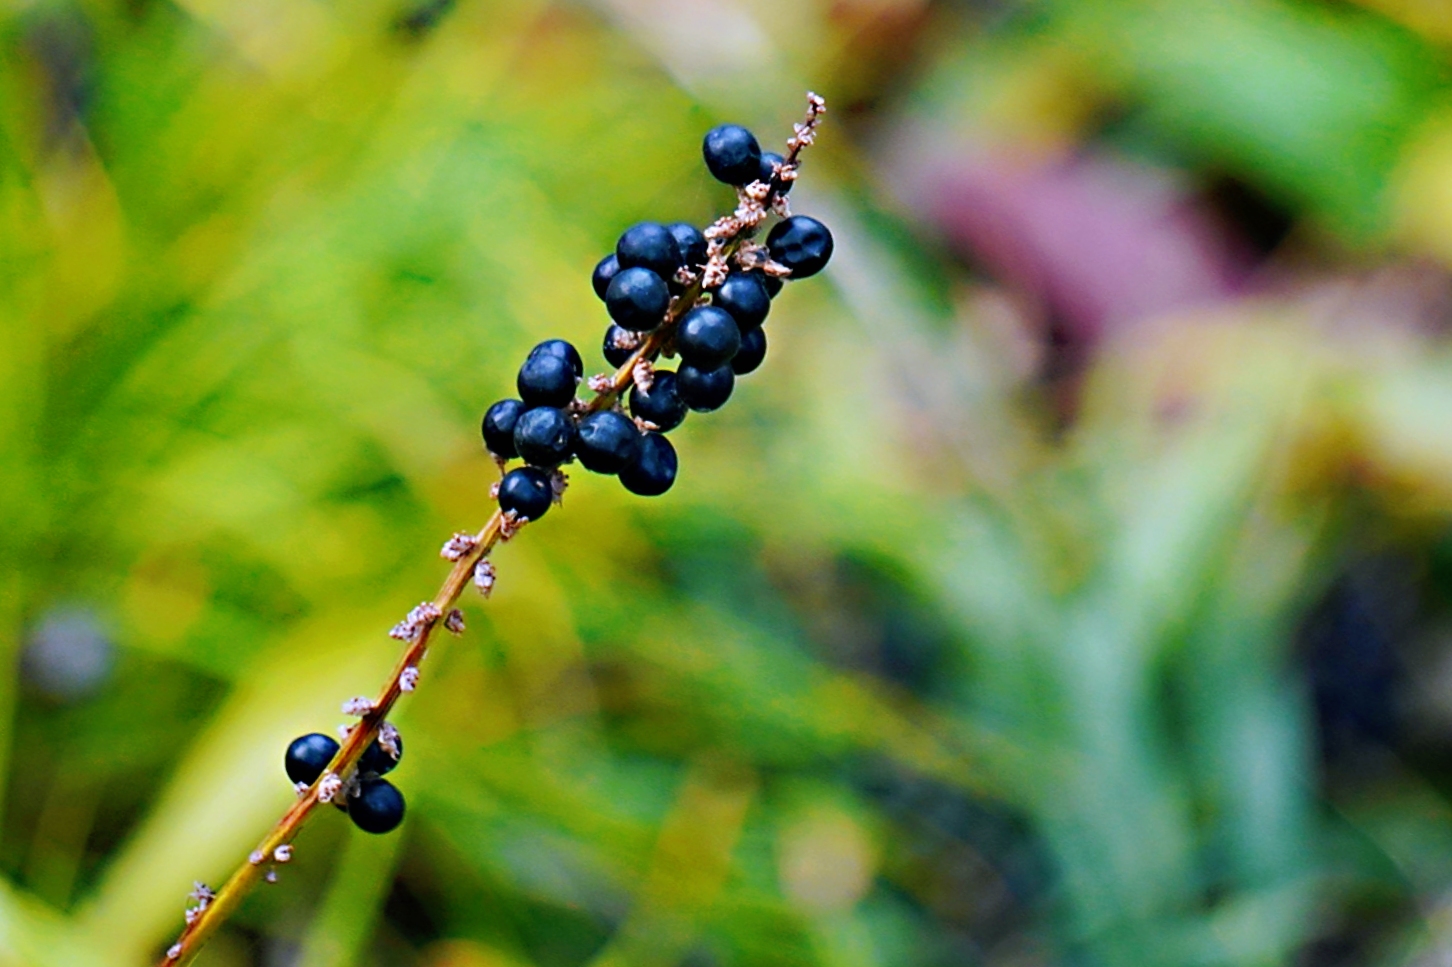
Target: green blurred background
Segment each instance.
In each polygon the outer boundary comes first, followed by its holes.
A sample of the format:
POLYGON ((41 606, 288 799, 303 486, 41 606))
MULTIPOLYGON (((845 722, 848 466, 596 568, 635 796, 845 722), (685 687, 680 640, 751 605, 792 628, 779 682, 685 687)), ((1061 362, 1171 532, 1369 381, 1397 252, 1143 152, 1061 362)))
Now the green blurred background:
POLYGON ((596 372, 605 317, 588 275, 622 228, 641 219, 709 221, 733 202, 699 162, 703 131, 736 120, 779 149, 812 88, 832 111, 791 201, 837 233, 834 264, 776 300, 768 360, 722 411, 678 430, 682 476, 662 499, 632 499, 612 480, 577 473, 564 507, 500 550, 494 599, 465 598, 468 634, 437 649, 397 717, 409 751, 395 776, 410 805, 400 834, 366 838, 331 810, 308 826, 278 884, 260 889, 203 955, 202 965, 496 967, 1447 965, 1452 959, 1452 12, 1444 0, 577 0, 7 0, 0 16, 0 965, 139 965, 171 944, 193 879, 219 884, 292 798, 280 758, 292 736, 336 727, 341 700, 375 690, 398 652, 384 632, 442 579, 441 542, 487 518, 494 469, 477 440, 478 418, 540 338, 575 340, 596 372))

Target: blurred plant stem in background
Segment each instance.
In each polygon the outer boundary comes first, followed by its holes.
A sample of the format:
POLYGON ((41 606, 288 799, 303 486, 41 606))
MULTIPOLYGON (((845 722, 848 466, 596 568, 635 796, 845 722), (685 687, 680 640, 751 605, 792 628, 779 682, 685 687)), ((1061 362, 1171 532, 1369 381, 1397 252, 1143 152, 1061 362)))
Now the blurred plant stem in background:
POLYGON ((783 131, 809 86, 829 95, 835 112, 791 204, 832 224, 840 245, 823 286, 787 289, 768 324, 771 355, 723 413, 681 428, 682 478, 665 499, 642 503, 605 480, 576 480, 565 511, 501 550, 495 597, 466 602, 469 633, 430 659, 425 690, 407 707, 409 820, 400 835, 366 842, 330 813, 310 827, 278 884, 258 891, 199 963, 560 967, 589 964, 991 965, 1434 964, 1446 958, 1452 863, 1452 461, 1446 19, 1433 4, 1243 0, 957 3, 918 0, 269 3, 11 4, 0 41, 0 636, 9 672, 0 676, 0 965, 132 965, 150 961, 178 930, 191 881, 224 876, 290 799, 280 757, 293 735, 334 729, 339 701, 374 688, 396 655, 384 631, 438 582, 440 541, 487 518, 493 469, 474 434, 526 347, 551 335, 573 340, 598 372, 603 314, 587 276, 622 228, 645 217, 705 223, 732 201, 700 168, 699 137, 719 120, 783 131))

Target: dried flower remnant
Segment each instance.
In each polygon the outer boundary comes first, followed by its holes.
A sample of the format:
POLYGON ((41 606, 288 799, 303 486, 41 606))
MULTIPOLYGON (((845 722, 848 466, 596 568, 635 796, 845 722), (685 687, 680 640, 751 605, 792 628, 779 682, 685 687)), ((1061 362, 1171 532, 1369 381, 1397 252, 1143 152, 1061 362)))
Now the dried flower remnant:
POLYGON ((416 640, 431 623, 441 617, 441 609, 431 602, 423 602, 414 608, 397 624, 389 632, 390 637, 409 642, 416 640))
POLYGON ((343 782, 340 776, 332 772, 328 772, 323 775, 318 784, 317 800, 326 803, 331 802, 343 787, 343 782))
POLYGON ((478 545, 478 539, 473 535, 468 533, 460 532, 455 534, 441 547, 440 556, 447 561, 456 562, 472 552, 478 545))
POLYGON ((350 699, 342 703, 341 710, 343 714, 358 717, 367 716, 373 709, 373 702, 365 696, 358 696, 350 699))
POLYGON ((381 748, 386 752, 396 761, 401 757, 402 751, 400 743, 400 734, 397 728, 390 722, 384 722, 380 727, 377 739, 381 748))
POLYGON ((419 678, 419 672, 417 667, 411 666, 406 668, 400 673, 399 680, 399 689, 403 692, 411 692, 415 690, 417 686, 419 678))
POLYGON ((462 635, 466 629, 464 617, 461 611, 457 609, 451 609, 445 617, 444 622, 444 627, 451 633, 455 635, 462 635))
POLYGON ((491 595, 497 579, 497 571, 493 564, 486 559, 481 559, 475 566, 473 574, 473 582, 481 594, 487 598, 491 595))

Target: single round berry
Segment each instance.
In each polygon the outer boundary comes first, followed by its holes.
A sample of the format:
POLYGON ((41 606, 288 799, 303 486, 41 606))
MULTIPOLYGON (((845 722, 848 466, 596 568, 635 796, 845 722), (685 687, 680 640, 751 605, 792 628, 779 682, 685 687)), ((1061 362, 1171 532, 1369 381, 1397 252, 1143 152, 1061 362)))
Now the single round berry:
POLYGON ((612 253, 603 258, 595 267, 592 274, 592 285, 598 298, 604 300, 610 282, 618 272, 620 267, 616 255, 612 253))
POLYGON ((514 432, 517 419, 526 410, 523 401, 515 399, 505 399, 495 403, 486 412, 482 421, 482 435, 486 449, 495 456, 506 459, 518 456, 514 443, 514 432))
POLYGON ((661 323, 669 304, 670 292, 661 276, 646 267, 622 268, 608 285, 605 304, 611 317, 621 327, 635 331, 649 331, 661 323))
POLYGON ((584 370, 583 361, 579 352, 571 343, 562 339, 549 339, 535 346, 530 352, 529 357, 534 357, 540 355, 551 355, 560 357, 570 364, 576 380, 583 378, 584 370))
POLYGON ((520 368, 516 383, 519 394, 524 404, 531 408, 541 406, 564 407, 573 399, 578 381, 572 363, 561 356, 547 353, 536 354, 532 353, 520 368))
POLYGON ((660 433, 653 432, 642 435, 634 460, 620 471, 619 478, 627 490, 641 496, 657 496, 669 490, 676 478, 678 467, 678 459, 675 449, 666 437, 660 433))
POLYGON ((553 498, 553 490, 549 473, 534 467, 521 467, 510 471, 500 482, 498 499, 501 510, 514 513, 519 517, 533 522, 541 519, 550 508, 553 498))
POLYGON ((632 415, 655 425, 659 432, 666 432, 680 425, 687 415, 687 407, 678 394, 676 372, 656 370, 648 390, 643 391, 638 383, 630 390, 629 407, 632 415))
POLYGON ((405 812, 405 801, 401 792, 387 780, 379 778, 365 778, 360 781, 357 795, 348 799, 347 807, 349 816, 355 826, 368 833, 383 834, 392 831, 402 822, 405 812))
POLYGON ((703 140, 703 154, 705 162, 713 177, 727 184, 741 186, 757 179, 760 171, 761 150, 755 136, 747 129, 739 125, 723 124, 708 131, 703 140))
POLYGON ((377 738, 368 746, 358 760, 358 769, 363 775, 371 774, 381 776, 391 772, 401 760, 403 752, 403 743, 400 735, 394 738, 399 754, 397 758, 384 749, 377 738))
POLYGON ((680 320, 676 335, 677 352, 685 362, 702 369, 713 369, 729 362, 740 348, 741 331, 732 315, 716 305, 695 307, 680 320))
POLYGON ((754 273, 732 272, 713 293, 711 304, 724 310, 732 316, 743 334, 760 326, 770 312, 771 300, 761 276, 754 273))
POLYGON ((830 231, 819 221, 808 216, 796 215, 779 222, 768 235, 766 244, 771 258, 791 270, 793 280, 817 274, 828 262, 833 252, 833 240, 830 231))
POLYGON ((676 242, 684 266, 694 269, 704 264, 707 260, 707 242, 702 232, 690 223, 676 222, 666 226, 676 242))
POLYGON ((677 391, 680 398, 692 411, 707 412, 720 408, 729 398, 734 387, 735 376, 729 363, 713 369, 700 369, 689 364, 682 364, 677 371, 677 391))
POLYGON ((670 280, 682 263, 682 257, 673 234, 663 224, 652 222, 641 222, 624 231, 618 240, 616 250, 617 261, 621 269, 637 267, 649 269, 665 280, 670 280))
POLYGON ((748 332, 743 336, 740 349, 731 361, 731 370, 737 375, 744 375, 755 371, 763 361, 767 347, 765 332, 761 327, 748 332))
POLYGON ((774 299, 780 292, 784 286, 784 280, 780 277, 769 275, 763 272, 752 272, 751 274, 761 282, 769 297, 774 299))
POLYGON ((590 415, 581 421, 578 428, 577 455, 582 465, 595 473, 616 474, 633 459, 641 437, 640 431, 632 421, 617 411, 607 410, 590 415))
POLYGON ((607 329, 603 341, 602 350, 605 360, 613 367, 620 367, 632 356, 636 349, 628 347, 638 342, 632 332, 612 323, 607 329))
POLYGON ((794 184, 794 180, 781 181, 774 177, 774 165, 783 164, 785 160, 782 155, 772 152, 762 152, 761 157, 758 180, 770 185, 773 192, 784 196, 789 193, 794 184))
POLYGON ((319 733, 313 733, 296 738, 288 747, 285 754, 284 764, 287 775, 295 783, 310 785, 318 779, 339 749, 339 743, 329 736, 319 733))
POLYGON ((542 406, 529 409, 519 417, 515 427, 514 443, 519 456, 533 467, 552 468, 567 460, 572 454, 575 441, 575 427, 568 415, 557 407, 542 406))

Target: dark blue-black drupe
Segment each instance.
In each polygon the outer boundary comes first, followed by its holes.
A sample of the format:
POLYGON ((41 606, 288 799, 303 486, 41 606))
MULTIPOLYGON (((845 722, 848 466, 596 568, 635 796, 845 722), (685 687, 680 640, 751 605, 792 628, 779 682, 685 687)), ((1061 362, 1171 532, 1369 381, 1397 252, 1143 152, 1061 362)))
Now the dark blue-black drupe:
POLYGON ((553 490, 549 474, 537 468, 525 466, 514 469, 505 474, 499 485, 499 504, 502 511, 514 513, 520 518, 536 522, 547 513, 553 501, 553 490))
POLYGON ((707 261, 707 241, 703 233, 696 227, 686 222, 676 222, 666 226, 675 240, 682 259, 682 264, 694 270, 707 261))
POLYGON ((529 358, 541 355, 553 355, 568 361, 577 381, 584 376, 584 369, 582 357, 574 345, 563 339, 550 339, 536 345, 529 353, 529 358))
POLYGON ((729 363, 705 370, 684 362, 676 371, 676 388, 680 398, 692 411, 705 412, 716 410, 728 400, 734 387, 734 374, 729 363))
POLYGON ((547 406, 564 407, 574 398, 578 379, 571 361, 561 355, 545 352, 530 355, 519 371, 516 384, 520 397, 527 407, 547 406))
POLYGON ((744 375, 755 371, 763 361, 767 347, 765 331, 759 327, 746 333, 742 338, 740 348, 731 361, 731 369, 737 375, 744 375))
POLYGON ((676 332, 676 348, 682 360, 698 368, 713 369, 730 361, 740 347, 741 331, 732 315, 718 307, 710 305, 694 308, 681 319, 676 332))
POLYGON ((754 273, 732 272, 713 294, 711 304, 724 310, 732 316, 743 333, 760 326, 766 318, 771 308, 771 298, 763 281, 763 276, 754 273))
POLYGON ((556 407, 543 406, 529 409, 519 417, 515 427, 514 443, 519 456, 532 466, 543 468, 552 468, 569 459, 573 452, 575 432, 574 423, 564 411, 556 407))
POLYGON ((620 267, 615 254, 611 253, 600 260, 593 271, 592 276, 592 286, 598 298, 603 301, 606 297, 606 293, 610 282, 618 272, 620 267))
POLYGON ((590 471, 606 474, 616 474, 633 459, 641 437, 640 431, 632 420, 613 410, 606 410, 588 416, 580 421, 577 432, 576 453, 580 463, 590 471))
POLYGON ((682 257, 674 236, 666 226, 655 222, 642 222, 633 226, 621 235, 617 243, 616 258, 621 270, 637 267, 648 269, 667 281, 673 277, 676 270, 683 264, 682 257))
POLYGON ((711 129, 703 138, 703 157, 710 172, 718 180, 733 186, 742 186, 758 179, 760 171, 761 150, 755 136, 747 128, 733 124, 724 124, 711 129))
POLYGON ((310 785, 315 782, 339 750, 339 743, 329 736, 319 733, 311 733, 295 739, 288 747, 285 754, 284 764, 287 775, 295 783, 310 785))
POLYGON ((795 215, 775 225, 768 235, 766 243, 770 258, 791 270, 791 278, 795 280, 808 277, 817 273, 828 263, 833 251, 833 239, 829 230, 818 220, 802 215, 795 215))
POLYGON ((670 291, 660 275, 644 267, 622 268, 609 284, 606 296, 607 311, 613 320, 624 328, 636 331, 652 330, 662 322, 670 300, 670 291))
POLYGON ((399 754, 396 758, 382 746, 379 739, 375 738, 365 750, 358 760, 358 769, 361 774, 381 776, 390 772, 398 765, 403 753, 403 743, 401 737, 395 733, 393 740, 396 745, 399 754))
POLYGON ((519 399, 505 399, 495 403, 486 412, 482 422, 482 435, 486 449, 499 458, 506 459, 518 456, 514 443, 514 432, 517 419, 525 410, 525 404, 519 399))
POLYGON ((348 815, 356 827, 368 833, 383 834, 392 831, 402 822, 405 812, 405 801, 402 793, 387 780, 379 778, 365 778, 360 781, 356 796, 349 797, 347 801, 348 815))
POLYGON ((674 372, 656 370, 648 388, 643 391, 639 385, 632 387, 629 396, 629 408, 632 415, 655 425, 658 431, 664 433, 680 425, 687 415, 687 408, 677 392, 677 378, 674 372))
POLYGON ((678 467, 678 458, 673 446, 662 433, 651 432, 642 436, 635 458, 619 474, 619 478, 627 490, 641 496, 657 496, 669 490, 676 478, 678 467))

